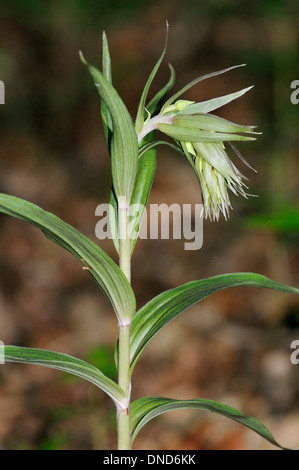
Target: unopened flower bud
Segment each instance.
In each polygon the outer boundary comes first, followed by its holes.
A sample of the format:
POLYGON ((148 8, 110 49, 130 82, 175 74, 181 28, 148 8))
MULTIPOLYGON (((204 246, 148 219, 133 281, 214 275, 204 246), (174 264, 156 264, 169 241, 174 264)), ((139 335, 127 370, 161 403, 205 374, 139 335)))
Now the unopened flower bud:
POLYGON ((182 111, 190 105, 195 103, 195 101, 183 100, 178 100, 173 104, 168 106, 163 110, 162 115, 164 115, 177 112, 182 111))

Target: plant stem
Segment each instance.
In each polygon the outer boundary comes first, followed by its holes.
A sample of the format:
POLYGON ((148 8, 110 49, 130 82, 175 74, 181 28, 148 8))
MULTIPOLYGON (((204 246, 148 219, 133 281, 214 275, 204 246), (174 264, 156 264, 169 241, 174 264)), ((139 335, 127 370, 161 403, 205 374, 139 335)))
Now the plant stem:
MULTIPOLYGON (((118 347, 119 351, 118 370, 118 384, 125 392, 127 400, 127 407, 124 409, 118 410, 117 420, 118 436, 118 450, 130 450, 131 446, 130 425, 130 418, 129 414, 131 382, 130 377, 130 335, 131 319, 129 318, 124 321, 119 323, 119 343, 118 347)), ((119 264, 121 269, 130 283, 131 265, 131 255, 130 238, 128 233, 129 217, 129 205, 127 203, 125 198, 119 198, 118 202, 119 212, 119 264)))
POLYGON ((118 450, 128 450, 131 448, 130 423, 129 411, 130 401, 130 386, 131 388, 129 371, 130 363, 129 351, 130 341, 130 325, 119 327, 119 380, 118 382, 121 388, 125 391, 127 399, 127 408, 123 409, 118 412, 118 450))

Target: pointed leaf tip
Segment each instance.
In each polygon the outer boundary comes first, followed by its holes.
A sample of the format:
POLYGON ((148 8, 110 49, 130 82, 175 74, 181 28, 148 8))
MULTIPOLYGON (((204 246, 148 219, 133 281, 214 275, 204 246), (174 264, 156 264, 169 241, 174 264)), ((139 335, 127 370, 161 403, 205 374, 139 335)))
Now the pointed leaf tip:
POLYGON ((163 112, 167 106, 171 104, 176 100, 183 94, 195 85, 199 83, 204 80, 215 77, 222 74, 226 73, 237 68, 245 66, 247 64, 239 64, 241 65, 232 66, 228 68, 214 72, 206 74, 197 78, 192 81, 179 91, 167 100, 163 107, 161 111, 163 112))
POLYGON ((83 64, 87 65, 87 62, 84 56, 82 51, 80 49, 79 51, 79 57, 83 64))

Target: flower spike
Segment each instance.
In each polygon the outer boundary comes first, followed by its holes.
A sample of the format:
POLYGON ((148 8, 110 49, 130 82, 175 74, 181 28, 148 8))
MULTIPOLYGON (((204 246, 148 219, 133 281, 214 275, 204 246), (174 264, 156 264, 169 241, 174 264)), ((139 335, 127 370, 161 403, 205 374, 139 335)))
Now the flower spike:
POLYGON ((225 142, 228 142, 231 147, 242 162, 255 171, 247 162, 232 142, 234 141, 255 140, 258 132, 254 131, 255 126, 246 126, 237 124, 212 114, 210 112, 242 96, 253 87, 249 87, 234 93, 199 103, 193 101, 178 99, 183 93, 201 81, 229 71, 237 67, 230 68, 202 76, 193 81, 166 101, 159 114, 148 120, 139 133, 139 143, 150 132, 157 129, 174 139, 177 145, 188 159, 198 179, 201 189, 203 204, 203 215, 211 220, 218 220, 221 212, 226 220, 232 207, 229 197, 228 189, 237 195, 248 196, 246 192, 247 187, 244 182, 245 178, 230 159, 225 148, 225 142))

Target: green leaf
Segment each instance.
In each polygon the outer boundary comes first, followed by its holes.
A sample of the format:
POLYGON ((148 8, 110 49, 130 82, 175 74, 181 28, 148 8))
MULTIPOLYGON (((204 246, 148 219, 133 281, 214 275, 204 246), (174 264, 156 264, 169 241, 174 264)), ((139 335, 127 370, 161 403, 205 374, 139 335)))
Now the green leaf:
POLYGON ((135 123, 135 127, 137 134, 138 132, 139 134, 143 127, 144 123, 144 117, 145 105, 149 89, 154 78, 157 72, 164 57, 166 51, 168 38, 168 24, 166 21, 166 36, 164 48, 160 57, 158 60, 149 76, 142 93, 139 104, 135 123))
POLYGON ((210 131, 203 131, 193 127, 184 127, 180 125, 159 123, 157 128, 162 132, 176 140, 180 141, 199 142, 204 142, 208 143, 230 141, 247 141, 256 140, 254 137, 241 135, 232 133, 226 133, 210 131))
MULTIPOLYGON (((146 150, 139 158, 138 163, 138 167, 135 186, 130 203, 130 213, 131 225, 133 222, 135 229, 134 237, 131 237, 131 254, 133 253, 140 230, 145 208, 146 208, 156 169, 156 149, 152 147, 146 150), (135 212, 137 208, 138 210, 137 215, 135 212)), ((146 136, 143 142, 153 142, 155 131, 146 136)))
POLYGON ((41 349, 12 346, 4 346, 4 355, 5 363, 10 362, 32 364, 44 366, 69 373, 87 380, 101 389, 112 398, 116 405, 122 405, 125 401, 125 393, 115 382, 106 376, 98 369, 94 366, 82 360, 69 355, 57 352, 41 349))
POLYGON ((188 114, 209 113, 217 109, 244 95, 246 93, 254 87, 250 86, 237 92, 226 95, 216 98, 212 99, 202 102, 200 102, 190 105, 183 110, 176 114, 188 114))
POLYGON ((244 425, 252 430, 274 445, 282 449, 284 449, 274 438, 269 430, 259 421, 254 417, 242 415, 238 410, 229 406, 211 400, 205 399, 177 400, 159 397, 145 397, 132 402, 130 409, 130 414, 132 441, 133 442, 141 428, 152 419, 166 412, 181 409, 191 409, 205 411, 209 411, 224 416, 244 425))
MULTIPOLYGON (((112 186, 110 194, 109 218, 110 226, 111 233, 113 242, 117 252, 119 252, 118 225, 118 207, 117 200, 113 186, 112 186)), ((101 99, 101 114, 103 123, 104 131, 105 138, 110 155, 111 153, 111 141, 113 133, 113 123, 108 109, 104 101, 101 99)), ((108 82, 112 84, 112 78, 111 61, 108 43, 107 38, 105 32, 103 32, 102 45, 102 71, 104 76, 108 82)))
POLYGON ((196 281, 192 281, 188 283, 162 293, 150 301, 136 313, 132 321, 131 334, 131 346, 130 350, 131 358, 131 369, 132 371, 139 356, 152 337, 165 325, 180 314, 187 308, 214 293, 220 290, 233 287, 247 286, 254 287, 262 287, 288 293, 299 294, 299 289, 281 284, 271 280, 264 276, 253 273, 231 273, 196 281))
MULTIPOLYGON (((110 229, 112 237, 117 253, 119 252, 118 223, 118 207, 117 198, 113 186, 112 186, 110 194, 109 209, 109 215, 110 229)), ((106 142, 111 155, 111 141, 113 133, 113 123, 108 109, 104 101, 102 99, 101 104, 101 114, 103 123, 106 142)), ((102 69, 104 77, 112 84, 112 78, 111 61, 108 43, 107 38, 105 32, 103 34, 102 57, 102 69)))
POLYGON ((88 270, 111 303, 114 309, 118 319, 128 319, 134 314, 136 302, 132 288, 123 273, 110 257, 93 242, 82 234, 77 230, 54 215, 27 201, 10 195, 0 194, 0 211, 6 214, 30 223, 39 228, 48 238, 74 255, 88 270))
POLYGON ((116 251, 119 253, 119 241, 118 220, 118 203, 113 187, 112 187, 110 192, 109 209, 109 223, 112 240, 113 240, 116 251))
POLYGON ((113 131, 110 148, 112 177, 114 190, 117 198, 124 197, 126 201, 130 201, 135 182, 137 169, 138 157, 138 144, 137 135, 130 116, 122 100, 113 86, 97 68, 87 63, 81 53, 81 58, 88 68, 100 95, 106 106, 110 114, 113 125, 113 131))
POLYGON ((204 75, 199 77, 188 84, 183 88, 167 100, 163 107, 161 112, 163 112, 165 108, 171 104, 175 101, 183 94, 191 88, 200 82, 213 77, 223 74, 232 70, 246 65, 247 64, 242 64, 240 65, 234 66, 218 71, 207 74, 204 75))

